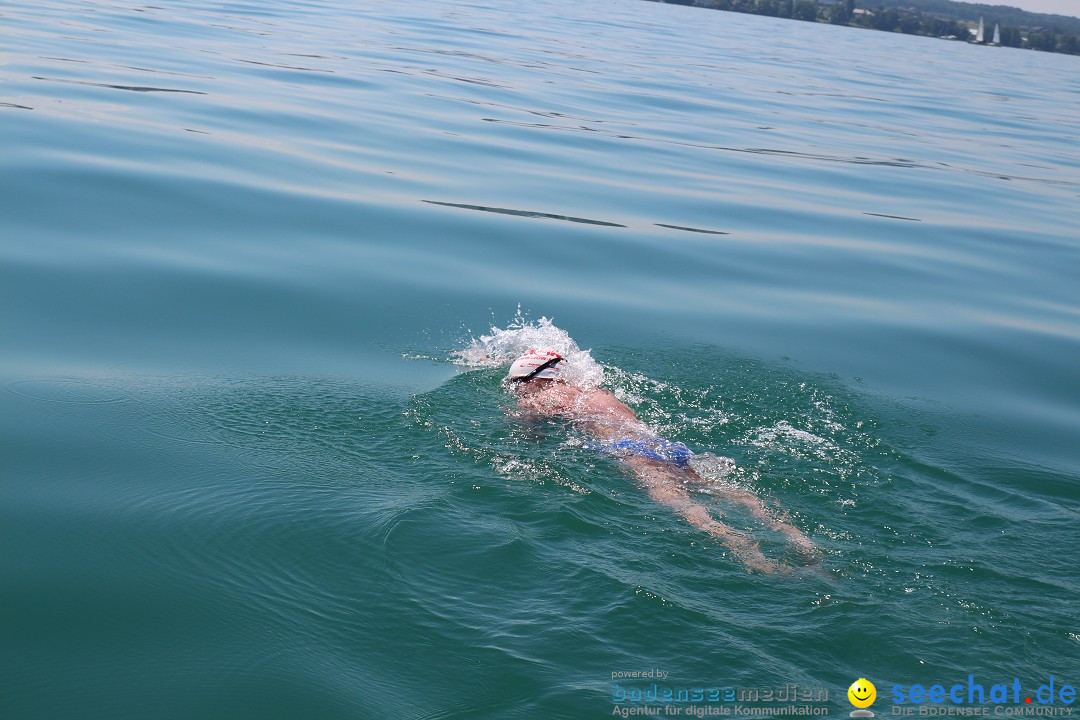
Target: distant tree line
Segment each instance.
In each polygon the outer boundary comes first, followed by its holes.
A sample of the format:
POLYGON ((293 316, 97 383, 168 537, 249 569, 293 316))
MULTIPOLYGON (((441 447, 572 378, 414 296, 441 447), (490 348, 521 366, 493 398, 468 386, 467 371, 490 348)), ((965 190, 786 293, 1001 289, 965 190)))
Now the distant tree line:
POLYGON ((995 23, 1000 25, 1000 44, 1004 46, 1080 55, 1080 18, 1072 19, 1063 16, 1032 13, 1014 8, 938 0, 892 0, 906 3, 904 7, 856 7, 856 0, 658 0, 664 2, 791 19, 867 28, 890 32, 967 40, 972 37, 970 29, 980 16, 984 18, 985 40, 990 42, 995 23), (1033 24, 1041 21, 1057 22, 1052 26, 1033 24), (1006 24, 1006 18, 1013 19, 1017 24, 1006 24), (1076 30, 1072 26, 1070 20, 1076 20, 1076 30), (973 19, 968 12, 977 13, 973 19))
POLYGON ((887 7, 910 7, 925 13, 956 20, 968 20, 976 23, 979 17, 984 17, 992 24, 997 22, 1004 26, 1020 28, 1047 28, 1058 34, 1065 33, 1080 35, 1080 17, 1075 17, 1031 12, 1014 7, 963 2, 952 0, 891 0, 879 3, 887 7))

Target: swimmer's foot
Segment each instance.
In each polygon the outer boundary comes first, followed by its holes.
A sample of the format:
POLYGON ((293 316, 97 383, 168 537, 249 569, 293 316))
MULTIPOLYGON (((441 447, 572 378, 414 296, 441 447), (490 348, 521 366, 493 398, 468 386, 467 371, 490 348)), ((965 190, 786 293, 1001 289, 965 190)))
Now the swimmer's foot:
POLYGON ((756 570, 765 574, 772 574, 789 569, 785 564, 772 560, 763 554, 758 543, 743 537, 728 537, 724 541, 728 547, 749 570, 756 570))
POLYGON ((772 521, 770 524, 772 529, 783 534, 786 538, 788 543, 810 564, 821 560, 823 556, 822 552, 801 530, 794 526, 781 521, 772 521))
POLYGON ((820 550, 810 539, 800 532, 797 531, 789 536, 789 541, 793 547, 802 554, 816 556, 821 554, 820 550))
POLYGON ((794 550, 799 557, 799 564, 805 567, 813 566, 823 561, 825 557, 825 553, 804 535, 799 538, 792 538, 790 543, 794 550))

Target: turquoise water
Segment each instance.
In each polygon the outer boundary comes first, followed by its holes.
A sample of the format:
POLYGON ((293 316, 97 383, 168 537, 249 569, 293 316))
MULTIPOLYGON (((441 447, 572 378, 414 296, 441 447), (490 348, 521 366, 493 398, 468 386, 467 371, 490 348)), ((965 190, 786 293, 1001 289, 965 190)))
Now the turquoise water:
MULTIPOLYGON (((959 682, 1079 683, 1080 303, 1080 66, 1074 58, 639 2, 494 4, 305 2, 137 4, 14 0, 2 8, 0 254, 2 472, 0 487, 0 713, 11 718, 609 718, 616 672, 660 668, 673 686, 826 687, 828 716, 847 716, 846 689, 859 676, 878 685, 877 714, 890 714, 890 686, 959 682), (751 575, 726 549, 653 502, 612 460, 589 450, 559 423, 527 424, 511 416, 500 367, 451 354, 513 345, 545 333, 572 338, 604 367, 604 381, 661 433, 736 463, 731 481, 783 509, 826 553, 820 565, 780 576, 751 575)), ((720 484, 697 494, 717 514, 728 511, 720 484)))

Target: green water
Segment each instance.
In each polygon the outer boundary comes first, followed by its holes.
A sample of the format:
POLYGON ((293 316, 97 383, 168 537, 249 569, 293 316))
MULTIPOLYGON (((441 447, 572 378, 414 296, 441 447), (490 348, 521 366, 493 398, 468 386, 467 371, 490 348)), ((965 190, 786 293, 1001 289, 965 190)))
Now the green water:
MULTIPOLYGON (((825 688, 824 716, 847 717, 846 687, 862 676, 877 684, 876 714, 892 715, 892 685, 1022 682, 1022 701, 1053 676, 1058 687, 1080 683, 1078 595, 1080 276, 1080 76, 1075 58, 638 2, 410 4, 11 2, 2 9, 0 228, 0 713, 11 718, 610 718, 619 690, 652 684, 612 673, 661 668, 670 687, 825 688), (727 481, 757 494, 822 547, 822 563, 780 576, 751 573, 723 547, 661 506, 562 422, 522 422, 501 382, 506 368, 476 358, 537 340, 571 338, 600 364, 604 382, 660 434, 735 463, 727 481)), ((720 483, 706 483, 694 497, 741 524, 720 483)), ((771 556, 785 555, 779 539, 751 527, 771 556)))

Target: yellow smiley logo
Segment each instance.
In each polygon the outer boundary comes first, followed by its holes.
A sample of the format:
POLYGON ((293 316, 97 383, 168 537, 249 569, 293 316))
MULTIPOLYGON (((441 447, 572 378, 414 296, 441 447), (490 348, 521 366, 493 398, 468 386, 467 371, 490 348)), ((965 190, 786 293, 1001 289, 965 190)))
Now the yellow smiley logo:
POLYGON ((848 697, 853 706, 857 708, 865 708, 871 705, 876 698, 876 689, 874 685, 864 678, 860 678, 848 688, 848 697))

